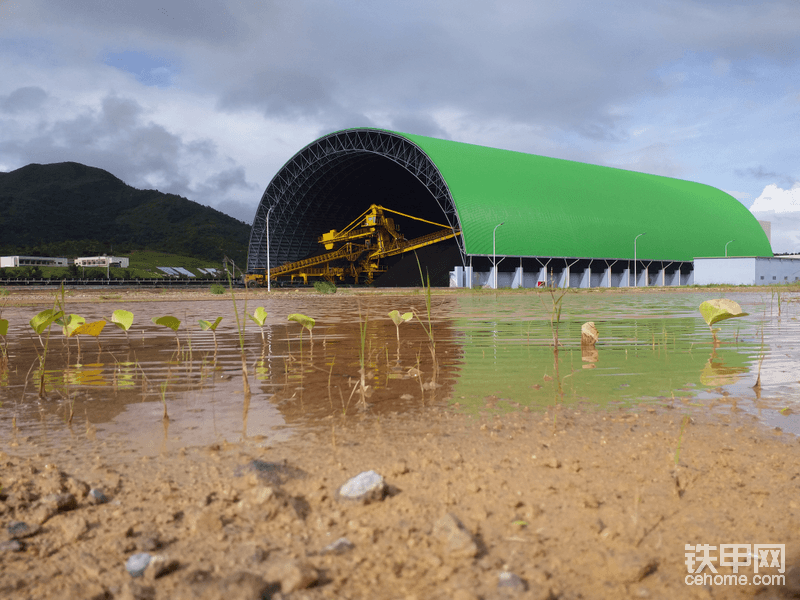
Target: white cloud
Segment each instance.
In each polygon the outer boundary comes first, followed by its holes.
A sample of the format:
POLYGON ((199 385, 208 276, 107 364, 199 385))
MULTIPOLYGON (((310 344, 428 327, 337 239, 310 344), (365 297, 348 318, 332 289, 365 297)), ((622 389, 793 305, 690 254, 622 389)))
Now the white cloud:
POLYGON ((783 189, 774 183, 766 186, 759 197, 754 202, 750 209, 753 213, 757 212, 772 211, 776 213, 795 212, 800 212, 800 182, 796 182, 790 189, 783 189))
POLYGON ((753 204, 750 209, 757 219, 770 222, 773 251, 777 253, 800 253, 800 182, 796 182, 790 189, 783 189, 774 184, 767 185, 753 204))

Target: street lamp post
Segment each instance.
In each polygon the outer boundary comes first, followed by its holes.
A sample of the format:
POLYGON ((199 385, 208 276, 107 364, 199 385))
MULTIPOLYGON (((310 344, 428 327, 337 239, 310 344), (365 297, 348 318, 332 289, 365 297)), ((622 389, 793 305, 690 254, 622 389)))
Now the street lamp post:
POLYGON ((270 215, 275 206, 276 205, 272 205, 269 209, 267 213, 266 220, 266 235, 267 257, 267 267, 266 272, 268 283, 268 292, 271 292, 270 255, 269 221, 270 215))
POLYGON ((637 287, 637 242, 638 238, 647 233, 644 232, 637 235, 634 240, 634 287, 637 287))
POLYGON ((493 265, 493 287, 496 291, 497 287, 497 274, 496 251, 496 229, 500 226, 504 225, 504 221, 494 227, 493 232, 493 257, 492 261, 493 265))
POLYGON ((733 242, 736 241, 734 240, 736 239, 728 241, 725 245, 725 257, 728 257, 728 245, 733 242))

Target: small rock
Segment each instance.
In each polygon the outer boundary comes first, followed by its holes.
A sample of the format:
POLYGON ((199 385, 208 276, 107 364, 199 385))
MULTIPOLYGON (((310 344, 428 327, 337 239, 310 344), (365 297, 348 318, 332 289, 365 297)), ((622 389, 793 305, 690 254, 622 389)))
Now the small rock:
POLYGON ((132 577, 139 577, 143 575, 151 560, 151 554, 144 552, 142 553, 137 553, 130 556, 125 565, 127 570, 132 577))
POLYGON ((470 558, 475 557, 478 553, 478 547, 472 535, 465 527, 458 518, 451 513, 448 513, 434 524, 433 535, 443 543, 446 554, 456 558, 470 558))
POLYGON ((555 458, 548 458, 550 459, 545 459, 542 464, 547 467, 551 468, 556 469, 561 467, 561 461, 555 458))
POLYGON ((266 576, 268 580, 280 582, 282 593, 287 594, 301 589, 305 589, 318 581, 319 575, 317 571, 311 564, 297 560, 286 559, 277 561, 271 564, 267 569, 266 576))
POLYGON ((504 594, 515 594, 525 592, 527 587, 524 581, 519 576, 512 572, 503 570, 499 575, 498 580, 498 589, 504 594))
POLYGON ((284 462, 282 463, 270 462, 254 459, 247 465, 247 469, 253 473, 260 479, 265 480, 274 485, 281 485, 288 479, 303 478, 307 475, 303 470, 290 466, 284 462))
POLYGON ((97 488, 93 488, 88 492, 89 503, 96 505, 107 503, 109 499, 101 489, 97 488))
POLYGON ((370 470, 362 473, 352 478, 339 488, 337 496, 341 499, 359 502, 366 504, 373 501, 381 500, 385 497, 387 489, 383 477, 378 474, 374 471, 370 470))
POLYGON ((34 535, 39 532, 40 528, 38 525, 30 526, 27 522, 18 521, 16 522, 12 522, 7 528, 8 536, 12 539, 23 539, 34 535))
POLYGON ((20 552, 24 550, 24 544, 16 539, 14 540, 6 541, 0 543, 0 553, 5 552, 20 552))
POLYGON ((599 338, 599 334, 594 322, 587 322, 582 325, 581 329, 582 339, 581 338, 582 345, 594 346, 599 338))
POLYGON ((343 537, 338 539, 324 548, 321 553, 323 554, 342 554, 348 551, 353 549, 355 547, 353 543, 345 537, 343 537))

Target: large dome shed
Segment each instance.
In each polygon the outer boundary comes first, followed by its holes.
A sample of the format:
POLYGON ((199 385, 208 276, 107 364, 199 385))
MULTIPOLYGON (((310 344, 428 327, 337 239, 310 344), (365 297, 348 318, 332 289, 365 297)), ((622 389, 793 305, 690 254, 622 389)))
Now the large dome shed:
MULTIPOLYGON (((333 132, 304 147, 279 170, 264 192, 253 223, 248 258, 248 272, 267 268, 267 237, 269 233, 269 267, 301 259, 317 250, 319 236, 329 228, 344 226, 373 201, 447 225, 461 235, 454 238, 463 268, 481 260, 490 267, 493 256, 519 259, 505 263, 507 269, 549 266, 563 275, 566 268, 565 285, 572 285, 568 267, 580 268, 579 280, 594 270, 598 285, 607 271, 610 286, 612 265, 625 270, 629 280, 630 260, 637 259, 637 271, 655 263, 663 270, 686 268, 695 257, 724 256, 772 256, 771 246, 760 224, 742 204, 728 194, 710 186, 672 178, 384 130, 363 128, 333 132)), ((617 285, 628 285, 620 275, 617 285)))

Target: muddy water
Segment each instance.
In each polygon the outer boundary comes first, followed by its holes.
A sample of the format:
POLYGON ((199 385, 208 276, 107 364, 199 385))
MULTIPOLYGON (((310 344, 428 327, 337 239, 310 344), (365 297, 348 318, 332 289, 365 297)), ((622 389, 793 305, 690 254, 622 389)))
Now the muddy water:
MULTIPOLYGON (((66 340, 54 326, 48 343, 43 376, 45 393, 39 397, 41 344, 26 323, 44 306, 6 307, 1 316, 9 320, 8 367, 0 376, 0 450, 12 447, 17 454, 56 448, 75 453, 83 444, 102 445, 110 452, 133 456, 222 441, 254 440, 269 445, 344 415, 402 413, 433 404, 448 403, 465 412, 545 407, 557 403, 604 407, 646 402, 671 406, 702 405, 710 409, 750 411, 766 423, 800 433, 800 330, 798 297, 760 292, 724 294, 740 303, 749 316, 719 324, 722 344, 714 349, 708 328, 699 316, 697 305, 719 294, 705 291, 694 293, 618 294, 566 294, 561 301, 561 319, 557 322, 558 354, 553 353, 553 301, 549 294, 447 294, 434 297, 432 311, 434 355, 425 329, 418 321, 402 324, 398 331, 387 315, 390 310, 415 311, 427 322, 424 297, 420 294, 389 296, 349 295, 276 297, 249 302, 248 313, 262 304, 270 314, 262 331, 248 319, 242 339, 251 393, 244 394, 241 348, 231 300, 92 304, 70 303, 67 310, 91 321, 108 318, 117 307, 134 311, 135 321, 128 337, 110 322, 97 339, 66 340), (580 347, 580 326, 593 320, 601 334, 594 353, 580 347), (296 311, 317 319, 312 338, 286 316, 296 311), (150 321, 169 313, 183 321, 177 334, 150 321), (223 317, 215 338, 197 325, 199 319, 212 320, 223 317), (761 389, 752 389, 760 371, 761 389)), ((238 305, 240 321, 245 309, 241 299, 238 305)))

